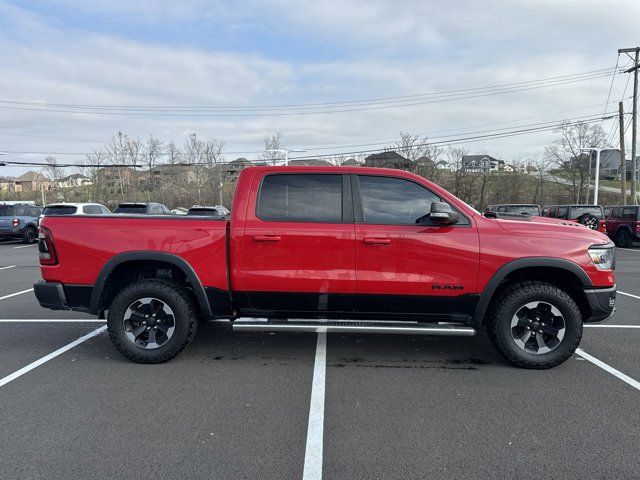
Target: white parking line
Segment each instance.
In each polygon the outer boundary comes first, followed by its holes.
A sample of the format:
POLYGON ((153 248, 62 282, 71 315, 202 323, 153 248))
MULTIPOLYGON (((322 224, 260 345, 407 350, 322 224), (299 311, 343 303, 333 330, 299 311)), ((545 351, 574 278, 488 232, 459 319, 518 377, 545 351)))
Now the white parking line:
POLYGON ((101 319, 91 318, 93 319, 0 319, 0 323, 105 323, 107 320, 101 319))
POLYGON ((2 300, 16 296, 22 294, 27 293, 33 291, 33 287, 29 289, 25 290, 7 295, 0 297, 0 300, 2 300))
POLYGON ((615 328, 624 329, 640 329, 640 325, 622 325, 616 324, 618 325, 596 324, 584 324, 586 325, 582 325, 586 328, 612 328, 617 329, 615 328))
POLYGON ((637 299, 639 299, 640 301, 640 296, 635 295, 624 292, 618 290, 617 293, 623 295, 637 299))
POLYGON ((39 245, 36 243, 33 244, 25 245, 13 247, 14 249, 18 249, 32 247, 39 245))
POLYGON ((1 387, 16 379, 43 364, 62 354, 80 344, 98 335, 106 330, 107 326, 105 325, 81 337, 59 349, 45 356, 9 375, 1 379, 0 380, 0 387, 1 387))
POLYGON ((323 449, 324 408, 325 392, 326 354, 326 333, 318 333, 311 395, 307 435, 303 476, 303 480, 318 480, 322 479, 323 449))
POLYGON ((640 382, 637 381, 626 375, 614 368, 598 359, 594 357, 582 350, 583 349, 577 348, 576 353, 581 357, 599 367, 623 381, 634 388, 640 391, 640 382))
POLYGON ((0 270, 5 270, 9 269, 14 268, 17 266, 15 265, 9 265, 11 266, 0 267, 0 270))

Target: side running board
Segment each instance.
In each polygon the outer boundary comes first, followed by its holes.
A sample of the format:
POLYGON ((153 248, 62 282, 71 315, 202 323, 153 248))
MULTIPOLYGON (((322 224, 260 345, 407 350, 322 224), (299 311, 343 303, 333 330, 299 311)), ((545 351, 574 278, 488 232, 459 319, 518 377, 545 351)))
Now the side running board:
POLYGON ((278 320, 256 319, 237 319, 231 324, 234 331, 286 332, 302 332, 353 333, 372 333, 449 336, 473 336, 477 332, 474 328, 458 324, 438 323, 403 322, 338 320, 334 321, 304 320, 278 320))

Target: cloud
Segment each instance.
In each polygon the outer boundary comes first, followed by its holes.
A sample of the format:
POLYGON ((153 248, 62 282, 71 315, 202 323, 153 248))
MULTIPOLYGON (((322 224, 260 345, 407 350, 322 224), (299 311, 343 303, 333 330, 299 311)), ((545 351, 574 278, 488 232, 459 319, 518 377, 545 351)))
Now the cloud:
MULTIPOLYGON (((613 66, 617 47, 633 46, 635 27, 632 19, 640 17, 640 7, 633 1, 616 10, 593 2, 469 2, 444 8, 440 2, 411 2, 336 0, 302 3, 288 0, 229 2, 184 1, 112 2, 58 0, 54 3, 36 2, 32 9, 0 2, 0 99, 100 105, 255 105, 318 102, 397 96, 531 80, 613 66)), ((151 134, 180 142, 191 132, 227 141, 231 158, 261 149, 265 134, 279 129, 289 145, 312 148, 316 145, 357 144, 392 138, 400 131, 439 134, 480 126, 536 117, 516 124, 603 112, 610 79, 605 79, 504 95, 394 109, 324 115, 210 118, 116 117, 0 109, 0 150, 63 152, 87 151, 93 144, 19 136, 26 135, 105 140, 120 130, 143 139, 151 134), (589 105, 593 108, 564 113, 589 105)), ((471 143, 466 148, 508 158, 521 158, 541 153, 554 135, 542 134, 471 143)), ((620 98, 626 77, 618 77, 611 98, 620 98)), ((16 155, 15 160, 43 159, 45 155, 16 155)), ((80 157, 60 154, 59 159, 76 160, 80 157)))

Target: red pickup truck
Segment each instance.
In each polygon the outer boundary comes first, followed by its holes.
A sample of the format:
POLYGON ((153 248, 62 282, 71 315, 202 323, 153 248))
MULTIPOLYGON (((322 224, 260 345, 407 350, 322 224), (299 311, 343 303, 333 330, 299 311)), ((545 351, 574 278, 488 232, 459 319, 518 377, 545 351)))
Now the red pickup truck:
POLYGON ((248 167, 239 176, 230 221, 198 216, 46 216, 39 232, 40 263, 44 280, 34 283, 35 294, 43 308, 84 311, 107 319, 109 334, 118 351, 135 362, 158 363, 171 359, 192 340, 199 320, 230 319, 234 330, 356 332, 449 335, 472 335, 483 325, 492 343, 506 359, 524 368, 550 368, 568 359, 580 343, 583 322, 601 321, 612 315, 615 302, 615 249, 606 236, 577 224, 550 220, 487 218, 445 190, 419 176, 403 171, 372 168, 322 167, 248 167))

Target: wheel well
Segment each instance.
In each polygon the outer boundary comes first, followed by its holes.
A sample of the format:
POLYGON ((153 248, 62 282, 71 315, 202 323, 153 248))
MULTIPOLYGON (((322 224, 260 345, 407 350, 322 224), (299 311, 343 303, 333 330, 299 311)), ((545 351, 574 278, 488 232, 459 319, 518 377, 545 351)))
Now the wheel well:
MULTIPOLYGON (((100 311, 107 309, 114 297, 123 289, 131 284, 145 279, 154 278, 164 279, 172 281, 181 285, 193 293, 193 287, 189 281, 184 271, 172 263, 154 260, 133 260, 118 264, 109 274, 104 283, 98 305, 100 311)), ((194 301, 195 305, 198 306, 198 302, 194 301)))
POLYGON ((591 316, 591 309, 583 289, 583 284, 579 277, 570 271, 562 268, 550 267, 525 267, 510 272, 503 280, 493 294, 491 304, 498 298, 501 291, 511 283, 523 281, 539 281, 551 284, 561 289, 571 296, 580 310, 583 319, 591 316))

